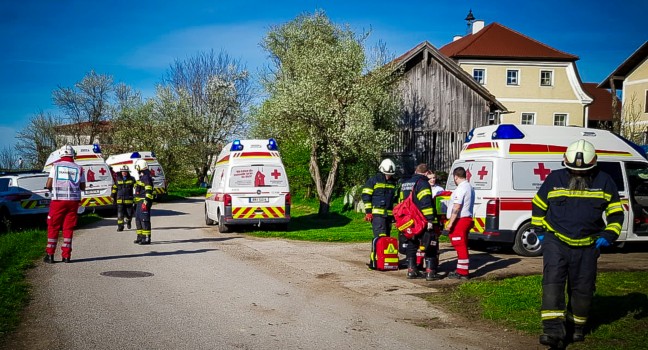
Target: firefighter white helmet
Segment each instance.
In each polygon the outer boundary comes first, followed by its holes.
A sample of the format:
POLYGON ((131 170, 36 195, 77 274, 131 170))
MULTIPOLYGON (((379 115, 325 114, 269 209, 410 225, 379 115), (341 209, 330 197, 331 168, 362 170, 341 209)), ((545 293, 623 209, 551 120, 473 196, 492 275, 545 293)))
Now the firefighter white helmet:
POLYGON ((590 142, 583 140, 579 140, 570 144, 564 154, 564 164, 566 168, 579 171, 591 170, 597 163, 597 157, 595 147, 590 142))
POLYGON ((60 157, 73 157, 75 156, 75 152, 72 146, 70 145, 64 145, 58 152, 60 157))
POLYGON ((123 165, 120 169, 120 172, 128 172, 130 171, 128 166, 127 165, 123 165))
POLYGON ((137 171, 142 171, 146 169, 148 169, 148 163, 143 159, 137 159, 135 162, 134 166, 137 171))
POLYGON ((394 162, 392 160, 387 158, 382 161, 379 167, 379 171, 384 174, 387 175, 394 175, 396 171, 396 167, 394 162))

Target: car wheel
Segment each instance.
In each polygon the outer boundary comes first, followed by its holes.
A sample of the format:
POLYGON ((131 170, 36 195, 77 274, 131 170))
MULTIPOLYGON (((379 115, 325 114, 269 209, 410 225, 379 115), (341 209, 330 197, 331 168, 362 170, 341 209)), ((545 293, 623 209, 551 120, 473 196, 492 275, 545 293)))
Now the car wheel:
POLYGON ((214 225, 215 223, 215 221, 209 218, 207 210, 207 208, 205 205, 205 224, 208 226, 214 225))
POLYGON ((224 220, 222 216, 219 212, 218 221, 218 229, 220 233, 226 233, 230 232, 230 228, 228 225, 224 224, 224 220))
POLYGON ((535 232, 531 230, 531 224, 528 222, 521 226, 517 232, 513 246, 514 252, 520 255, 525 256, 531 257, 538 256, 542 255, 542 246, 540 241, 539 241, 535 232))

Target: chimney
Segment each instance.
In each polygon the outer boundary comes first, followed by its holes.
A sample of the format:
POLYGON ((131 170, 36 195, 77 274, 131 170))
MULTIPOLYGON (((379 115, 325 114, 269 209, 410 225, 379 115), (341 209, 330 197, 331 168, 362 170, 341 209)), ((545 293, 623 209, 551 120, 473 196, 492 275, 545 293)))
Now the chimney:
POLYGON ((475 20, 472 24, 472 34, 475 34, 484 28, 484 21, 482 20, 475 20))
POLYGON ((458 40, 462 38, 462 36, 460 35, 455 35, 453 38, 453 42, 458 40))

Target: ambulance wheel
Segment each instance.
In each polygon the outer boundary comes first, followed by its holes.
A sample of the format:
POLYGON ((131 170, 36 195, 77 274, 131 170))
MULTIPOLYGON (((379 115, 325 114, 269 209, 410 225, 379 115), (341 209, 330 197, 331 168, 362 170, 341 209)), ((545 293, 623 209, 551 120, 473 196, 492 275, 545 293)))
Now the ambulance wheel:
POLYGON ((538 256, 542 255, 542 246, 535 233, 536 232, 531 231, 531 224, 528 222, 521 226, 517 232, 513 246, 514 252, 520 255, 529 257, 538 256))
POLYGON ((230 228, 228 225, 224 224, 224 220, 222 216, 222 215, 219 214, 218 221, 218 229, 220 233, 226 233, 230 232, 230 228))
POLYGON ((210 219, 207 212, 207 208, 205 205, 205 224, 208 226, 214 225, 215 223, 215 221, 210 219))

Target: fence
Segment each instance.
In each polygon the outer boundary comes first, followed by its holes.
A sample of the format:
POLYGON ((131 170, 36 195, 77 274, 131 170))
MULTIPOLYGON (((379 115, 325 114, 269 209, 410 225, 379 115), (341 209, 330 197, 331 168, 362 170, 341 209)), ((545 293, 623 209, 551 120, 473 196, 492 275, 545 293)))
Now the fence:
POLYGON ((385 151, 393 153, 409 153, 414 154, 418 163, 427 163, 430 169, 440 171, 449 172, 453 161, 459 158, 459 154, 468 132, 452 132, 444 131, 403 129, 395 132, 393 136, 392 141, 385 151))

